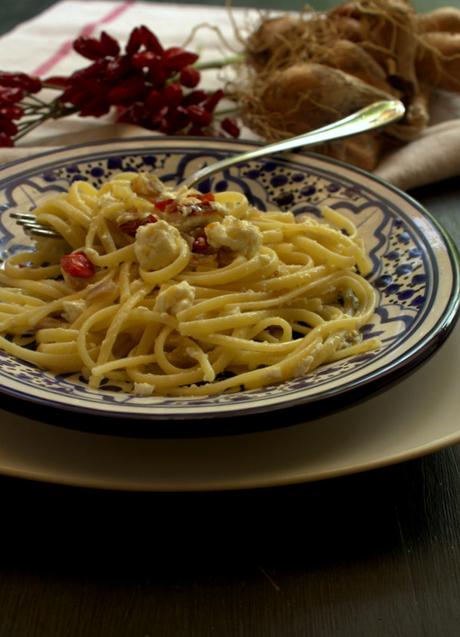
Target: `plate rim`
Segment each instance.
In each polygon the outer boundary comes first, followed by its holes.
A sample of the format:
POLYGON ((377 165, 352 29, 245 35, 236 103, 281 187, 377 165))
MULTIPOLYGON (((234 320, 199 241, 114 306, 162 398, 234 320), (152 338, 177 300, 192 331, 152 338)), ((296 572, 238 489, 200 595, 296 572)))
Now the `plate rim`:
POLYGON ((442 437, 431 443, 426 443, 398 453, 345 468, 341 468, 325 470, 314 475, 300 474, 282 479, 278 477, 251 479, 250 483, 242 478, 237 481, 217 481, 212 484, 208 482, 197 483, 188 485, 184 483, 180 486, 155 486, 146 482, 142 484, 135 481, 116 483, 107 478, 64 477, 39 471, 9 468, 0 468, 0 472, 2 476, 69 487, 82 488, 90 490, 113 491, 132 493, 194 493, 205 492, 212 493, 258 489, 285 488, 296 485, 327 481, 378 470, 429 455, 460 443, 460 431, 442 437))

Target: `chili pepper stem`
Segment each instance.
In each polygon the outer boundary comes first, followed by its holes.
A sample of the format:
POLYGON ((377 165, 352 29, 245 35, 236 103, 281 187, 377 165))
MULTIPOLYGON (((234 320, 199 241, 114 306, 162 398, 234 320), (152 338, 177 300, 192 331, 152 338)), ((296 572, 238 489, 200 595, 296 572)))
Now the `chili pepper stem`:
POLYGON ((238 107, 234 106, 236 107, 229 107, 224 109, 216 110, 215 112, 215 116, 220 117, 222 116, 233 115, 237 114, 239 111, 238 107))
POLYGON ((41 118, 37 118, 34 122, 30 123, 24 127, 14 136, 14 140, 15 142, 23 137, 27 134, 32 130, 36 128, 44 122, 49 117, 39 117, 41 118))
POLYGON ((31 100, 37 103, 37 107, 38 105, 41 107, 48 107, 49 105, 44 101, 32 94, 30 94, 26 97, 31 100))
POLYGON ((78 111, 78 109, 74 107, 65 107, 56 100, 47 105, 48 111, 44 113, 42 113, 34 119, 24 120, 18 124, 19 131, 14 137, 15 142, 17 141, 49 119, 60 119, 78 111))
POLYGON ((43 89, 48 89, 62 91, 63 89, 62 85, 53 84, 52 82, 43 81, 42 85, 43 89))
POLYGON ((245 53, 239 53, 234 55, 214 60, 199 62, 193 65, 197 70, 216 69, 231 65, 240 63, 244 61, 245 57, 245 53))

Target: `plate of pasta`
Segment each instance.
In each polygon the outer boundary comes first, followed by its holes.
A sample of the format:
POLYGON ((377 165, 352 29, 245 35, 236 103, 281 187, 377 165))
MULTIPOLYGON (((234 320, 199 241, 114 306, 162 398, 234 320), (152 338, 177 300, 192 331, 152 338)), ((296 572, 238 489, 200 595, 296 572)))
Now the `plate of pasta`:
POLYGON ((454 326, 459 304, 459 263, 454 245, 439 224, 409 196, 361 171, 315 154, 294 154, 255 160, 204 180, 193 190, 180 185, 187 175, 229 154, 244 152, 255 143, 215 139, 151 137, 78 145, 9 164, 0 171, 0 390, 9 395, 44 405, 92 414, 144 420, 189 420, 253 416, 283 409, 316 409, 366 396, 407 374, 436 350, 454 326), (56 236, 27 235, 11 214, 28 211, 56 236))

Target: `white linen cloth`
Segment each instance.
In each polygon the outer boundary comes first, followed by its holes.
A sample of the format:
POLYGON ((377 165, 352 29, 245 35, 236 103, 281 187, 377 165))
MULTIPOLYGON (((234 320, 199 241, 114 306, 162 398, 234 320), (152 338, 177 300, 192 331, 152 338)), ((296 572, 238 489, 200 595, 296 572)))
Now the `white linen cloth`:
MULTIPOLYGON (((222 7, 134 2, 130 0, 109 1, 91 0, 64 0, 0 38, 0 69, 38 74, 44 77, 52 75, 66 75, 89 63, 72 50, 72 41, 79 35, 98 35, 102 28, 124 43, 133 27, 145 24, 155 32, 165 46, 179 46, 185 41, 194 26, 205 23, 218 28, 230 44, 239 47, 228 12, 222 7)), ((404 190, 460 175, 460 96, 449 94, 438 94, 433 100, 430 125, 419 138, 386 157, 374 173, 404 190)), ((66 119, 48 122, 36 129, 21 140, 16 148, 0 150, 0 161, 8 161, 43 151, 43 147, 51 147, 117 137, 154 134, 135 126, 110 123, 108 118, 96 119, 73 116, 66 119)), ((202 59, 219 58, 226 53, 222 42, 212 28, 200 29, 193 41, 193 48, 199 52, 202 59)), ((260 13, 254 9, 232 8, 233 19, 242 27, 256 21, 260 13)), ((220 85, 218 72, 207 71, 202 86, 212 89, 220 85)), ((244 128, 242 138, 255 138, 251 132, 244 128)))

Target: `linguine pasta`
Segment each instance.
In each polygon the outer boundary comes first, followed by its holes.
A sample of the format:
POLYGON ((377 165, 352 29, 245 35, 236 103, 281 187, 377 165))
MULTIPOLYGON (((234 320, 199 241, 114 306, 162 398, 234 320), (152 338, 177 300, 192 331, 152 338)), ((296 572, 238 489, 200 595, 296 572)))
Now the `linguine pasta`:
POLYGON ((0 347, 8 353, 54 373, 78 373, 94 388, 116 385, 137 395, 195 396, 262 387, 306 374, 320 365, 370 350, 379 344, 373 339, 363 340, 359 329, 371 319, 375 304, 375 291, 365 277, 370 272, 370 262, 352 221, 324 206, 321 221, 311 218, 296 219, 290 212, 261 212, 249 204, 244 195, 236 192, 201 194, 194 190, 170 190, 152 174, 121 173, 99 189, 77 180, 66 193, 51 198, 35 211, 38 221, 54 228, 63 239, 37 239, 36 251, 11 255, 0 272, 0 347))

